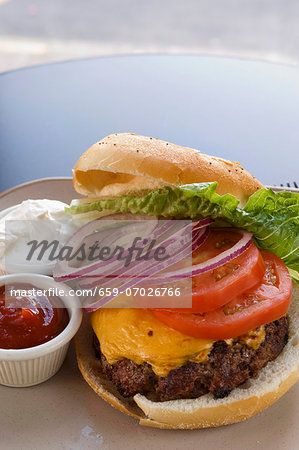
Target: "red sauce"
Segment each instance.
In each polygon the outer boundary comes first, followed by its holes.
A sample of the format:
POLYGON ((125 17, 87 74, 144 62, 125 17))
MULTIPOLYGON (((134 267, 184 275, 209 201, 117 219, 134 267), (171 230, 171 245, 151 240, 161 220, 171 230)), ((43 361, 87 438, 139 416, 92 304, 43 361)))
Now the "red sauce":
POLYGON ((0 287, 0 348, 5 349, 22 349, 36 346, 46 342, 52 339, 62 332, 69 322, 69 317, 68 312, 61 301, 57 297, 45 295, 31 295, 32 291, 34 287, 30 285, 19 285, 0 287), (30 295, 22 296, 18 296, 11 293, 11 289, 18 290, 26 290, 30 295))

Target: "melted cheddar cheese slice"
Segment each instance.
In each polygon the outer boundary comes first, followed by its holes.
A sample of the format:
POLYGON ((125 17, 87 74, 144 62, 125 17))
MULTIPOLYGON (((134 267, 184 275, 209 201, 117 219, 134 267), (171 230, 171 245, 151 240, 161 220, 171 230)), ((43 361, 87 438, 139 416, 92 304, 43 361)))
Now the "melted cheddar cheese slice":
POLYGON ((210 340, 204 340, 190 337, 168 327, 160 322, 155 318, 150 310, 138 309, 125 309, 100 309, 91 314, 91 324, 101 346, 101 350, 105 356, 110 365, 124 358, 130 359, 139 364, 146 362, 151 364, 153 371, 159 376, 166 376, 169 371, 182 365, 188 361, 200 362, 205 359, 211 348, 214 341, 210 340))

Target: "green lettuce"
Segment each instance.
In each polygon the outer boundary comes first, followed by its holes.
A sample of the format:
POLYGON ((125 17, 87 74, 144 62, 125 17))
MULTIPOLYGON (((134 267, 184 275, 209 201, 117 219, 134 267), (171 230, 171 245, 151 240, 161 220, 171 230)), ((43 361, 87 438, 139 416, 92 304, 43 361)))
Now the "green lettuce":
POLYGON ((253 233, 256 242, 259 247, 273 252, 283 259, 290 271, 291 275, 295 280, 299 281, 299 194, 285 191, 279 192, 264 188, 253 194, 243 208, 239 208, 239 200, 231 194, 221 196, 216 193, 217 182, 203 183, 191 184, 173 188, 169 187, 153 191, 143 197, 125 196, 114 199, 100 200, 92 203, 66 208, 67 212, 71 214, 85 213, 93 210, 117 212, 129 212, 135 214, 145 214, 154 216, 182 218, 194 218, 208 217, 223 220, 233 226, 241 228, 253 233))

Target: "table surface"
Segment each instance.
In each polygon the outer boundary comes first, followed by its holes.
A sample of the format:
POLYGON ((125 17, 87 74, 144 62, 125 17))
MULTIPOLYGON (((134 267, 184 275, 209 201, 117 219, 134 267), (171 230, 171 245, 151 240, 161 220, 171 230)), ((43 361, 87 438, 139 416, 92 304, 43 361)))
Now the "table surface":
POLYGON ((52 176, 71 176, 71 170, 78 158, 90 145, 110 133, 128 131, 151 136, 199 149, 203 152, 238 161, 263 182, 270 185, 298 181, 299 143, 299 68, 254 61, 217 57, 166 55, 128 56, 96 58, 41 66, 5 73, 0 76, 0 142, 1 154, 0 177, 0 191, 33 179, 52 176))

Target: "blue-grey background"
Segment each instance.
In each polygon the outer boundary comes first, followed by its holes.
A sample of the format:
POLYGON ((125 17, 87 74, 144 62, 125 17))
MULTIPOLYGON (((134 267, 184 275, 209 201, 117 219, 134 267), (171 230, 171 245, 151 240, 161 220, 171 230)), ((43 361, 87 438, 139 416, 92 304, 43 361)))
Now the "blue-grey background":
POLYGON ((137 0, 0 0, 0 71, 4 72, 0 77, 0 190, 5 189, 25 181, 48 176, 72 176, 71 170, 79 156, 92 144, 111 132, 129 131, 152 136, 197 148, 204 152, 239 161, 265 184, 277 184, 298 181, 299 151, 299 26, 299 3, 294 0, 173 0, 153 1, 137 0), (91 57, 105 56, 94 60, 74 62, 4 73, 9 70, 44 63, 91 57), (162 56, 123 56, 132 53, 160 53, 162 56), (165 56, 173 53, 181 55, 201 54, 206 56, 165 56))
POLYGON ((151 136, 199 149, 203 152, 238 161, 265 184, 278 184, 298 180, 299 144, 299 69, 281 65, 226 58, 187 56, 161 56, 110 57, 60 64, 54 64, 10 73, 0 77, 0 116, 1 150, 0 181, 3 189, 37 178, 49 176, 72 176, 72 168, 81 154, 95 142, 110 133, 127 131, 151 136))

